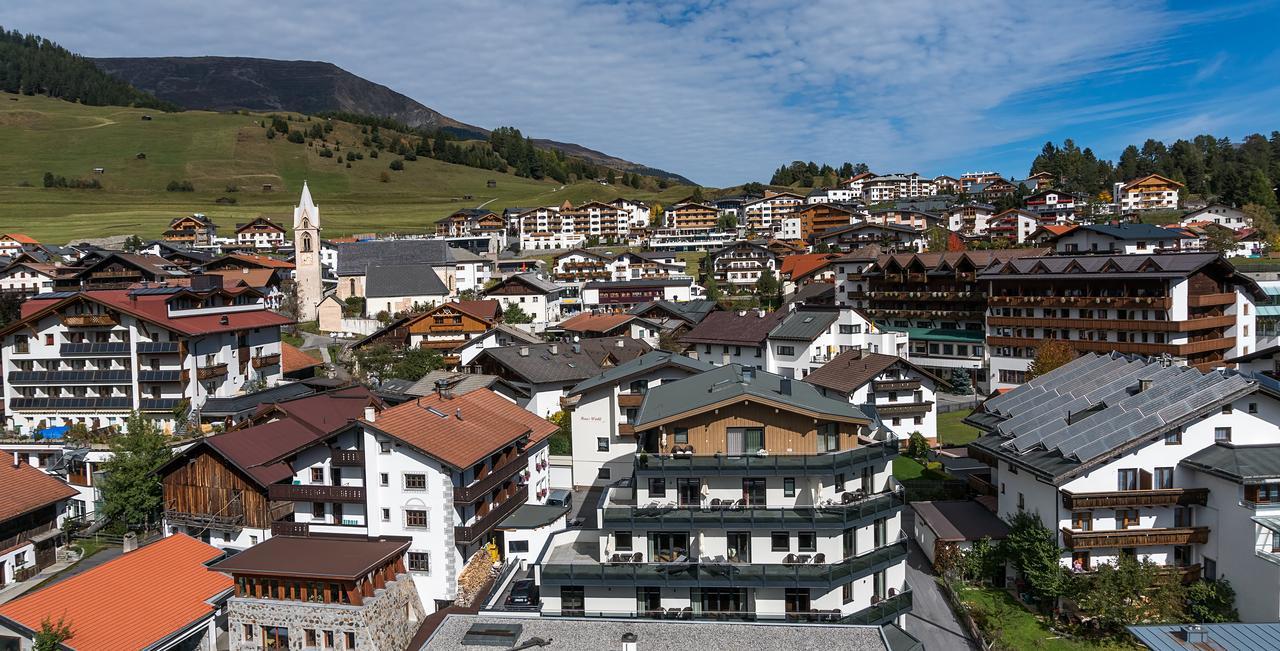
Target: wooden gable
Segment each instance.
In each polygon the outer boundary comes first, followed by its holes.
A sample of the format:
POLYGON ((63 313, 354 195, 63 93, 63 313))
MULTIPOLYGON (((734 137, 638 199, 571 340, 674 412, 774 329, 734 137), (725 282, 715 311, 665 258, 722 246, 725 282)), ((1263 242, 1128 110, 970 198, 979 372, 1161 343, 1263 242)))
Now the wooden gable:
POLYGON ((164 509, 171 520, 175 520, 213 516, 223 523, 254 528, 269 528, 273 521, 287 517, 293 510, 291 502, 270 503, 265 491, 209 446, 200 446, 188 454, 178 458, 182 461, 171 463, 161 470, 164 509))
POLYGON ((476 332, 481 333, 490 329, 493 323, 467 313, 450 304, 446 303, 416 317, 406 325, 409 333, 425 335, 440 332, 476 332))

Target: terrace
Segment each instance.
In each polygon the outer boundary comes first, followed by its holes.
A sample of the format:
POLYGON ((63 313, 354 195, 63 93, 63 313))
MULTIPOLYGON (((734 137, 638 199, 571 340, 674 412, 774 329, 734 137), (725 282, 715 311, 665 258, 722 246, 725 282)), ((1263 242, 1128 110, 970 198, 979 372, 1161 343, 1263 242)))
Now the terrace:
POLYGON ((793 476, 826 475, 853 471, 867 464, 891 459, 899 453, 896 445, 877 442, 858 446, 849 450, 811 455, 790 455, 786 454, 768 455, 638 455, 635 461, 635 471, 638 476, 695 477, 711 475, 793 476))
POLYGON ((850 492, 850 502, 787 506, 757 506, 726 502, 722 505, 677 505, 673 502, 654 502, 648 505, 637 505, 632 488, 616 486, 607 489, 599 518, 601 526, 612 529, 662 531, 688 531, 702 529, 759 529, 763 530, 812 529, 842 530, 865 525, 876 519, 897 513, 905 504, 905 492, 895 482, 889 492, 860 496, 850 492))

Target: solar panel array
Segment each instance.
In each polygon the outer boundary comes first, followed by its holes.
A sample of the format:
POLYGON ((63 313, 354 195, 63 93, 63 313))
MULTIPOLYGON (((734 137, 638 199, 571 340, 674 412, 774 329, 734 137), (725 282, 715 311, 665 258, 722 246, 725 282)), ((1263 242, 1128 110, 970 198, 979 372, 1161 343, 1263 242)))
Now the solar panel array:
POLYGON ((76 295, 80 292, 72 291, 57 291, 53 292, 48 292, 34 295, 30 298, 34 300, 53 299, 65 299, 76 295))
POLYGON ((129 383, 132 379, 129 369, 112 369, 108 370, 73 370, 51 371, 13 371, 8 374, 8 383, 16 385, 77 384, 114 384, 129 383))
POLYGON ((1017 455, 1042 450, 1082 463, 1143 437, 1169 430, 1178 420, 1205 412, 1249 391, 1257 385, 1249 378, 1238 373, 1217 371, 1205 373, 1189 367, 1168 366, 1149 358, 1112 353, 1107 355, 1088 354, 988 402, 985 411, 1003 418, 994 431, 1007 440, 1001 446, 1017 455))
POLYGON ((187 290, 189 288, 179 287, 152 287, 150 288, 139 288, 128 291, 128 295, 133 296, 158 295, 166 295, 173 294, 187 290))
POLYGON ((137 345, 137 352, 142 354, 179 353, 179 343, 175 341, 166 341, 164 342, 139 342, 137 345))
POLYGON ((168 411, 174 409, 181 401, 181 399, 175 398, 165 398, 159 399, 145 398, 140 400, 140 409, 144 411, 168 411))
POLYGON ((60 354, 65 355, 93 355, 116 356, 129 356, 129 344, 125 342, 85 342, 83 343, 69 343, 60 345, 60 354))
POLYGON ((111 397, 107 398, 85 397, 55 398, 32 398, 22 397, 10 399, 10 406, 15 409, 86 409, 128 409, 132 406, 130 397, 111 397))
POLYGON ((139 382, 176 382, 180 381, 180 371, 174 370, 140 370, 138 376, 139 382))

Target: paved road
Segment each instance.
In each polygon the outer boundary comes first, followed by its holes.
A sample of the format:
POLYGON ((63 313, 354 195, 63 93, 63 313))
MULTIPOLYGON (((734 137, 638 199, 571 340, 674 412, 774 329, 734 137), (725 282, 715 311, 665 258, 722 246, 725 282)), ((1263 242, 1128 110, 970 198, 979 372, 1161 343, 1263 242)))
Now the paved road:
MULTIPOLYGON (((907 571, 907 581, 913 592, 912 612, 907 616, 906 630, 922 642, 927 651, 976 650, 977 646, 972 643, 954 614, 936 582, 933 570, 924 554, 913 540, 909 548, 907 571)), ((913 512, 909 508, 904 510, 902 520, 904 530, 913 531, 913 512)))

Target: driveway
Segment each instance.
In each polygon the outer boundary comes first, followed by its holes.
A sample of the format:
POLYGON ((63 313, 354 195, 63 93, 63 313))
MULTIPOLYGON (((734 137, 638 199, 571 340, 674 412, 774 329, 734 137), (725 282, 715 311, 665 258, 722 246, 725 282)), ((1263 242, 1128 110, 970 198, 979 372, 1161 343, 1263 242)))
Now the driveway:
MULTIPOLYGON (((976 651, 978 647, 970 640, 963 627, 955 616, 936 581, 936 576, 927 558, 913 538, 907 561, 907 581, 913 592, 912 612, 907 616, 906 630, 923 643, 926 650, 931 651, 937 650, 968 649, 976 651)), ((914 531, 914 512, 908 507, 902 513, 902 525, 905 531, 914 531)))

